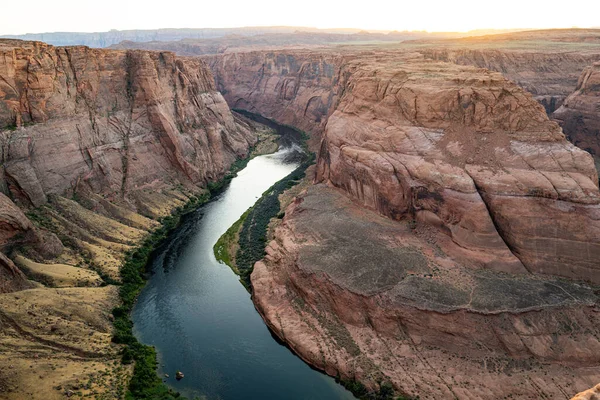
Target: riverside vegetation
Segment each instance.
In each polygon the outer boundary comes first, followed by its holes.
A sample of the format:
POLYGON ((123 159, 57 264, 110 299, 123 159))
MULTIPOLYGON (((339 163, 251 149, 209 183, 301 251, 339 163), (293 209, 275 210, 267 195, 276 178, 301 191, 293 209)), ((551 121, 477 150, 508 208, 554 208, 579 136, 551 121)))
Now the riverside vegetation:
MULTIPOLYGON (((274 218, 282 219, 285 215, 280 202, 280 195, 299 184, 306 179, 306 170, 315 162, 315 153, 309 153, 306 159, 291 173, 264 192, 260 199, 241 216, 219 239, 213 248, 216 259, 228 265, 240 278, 240 281, 250 293, 252 289, 250 278, 255 263, 264 258, 268 239, 269 225, 274 218)), ((370 391, 360 382, 356 380, 345 380, 337 375, 336 380, 360 400, 414 400, 415 398, 401 395, 395 397, 392 385, 388 382, 381 382, 377 391, 370 391)), ((306 153, 306 135, 301 131, 303 140, 302 146, 306 153)))
POLYGON ((119 293, 122 304, 112 310, 112 314, 114 318, 114 334, 112 339, 114 343, 125 345, 122 354, 122 364, 128 364, 135 363, 127 394, 125 399, 185 399, 181 395, 164 384, 156 372, 158 366, 156 350, 153 346, 144 345, 137 340, 133 333, 133 323, 131 319, 131 313, 137 297, 144 286, 147 279, 147 267, 153 252, 180 223, 184 216, 196 210, 222 191, 238 172, 244 168, 252 158, 266 151, 273 151, 274 134, 270 132, 264 134, 251 150, 248 157, 238 159, 232 164, 228 173, 221 180, 209 183, 205 192, 197 196, 192 196, 186 204, 173 210, 170 216, 165 217, 160 220, 161 225, 149 234, 137 248, 128 252, 120 272, 121 282, 119 293))
MULTIPOLYGON (((136 250, 127 254, 121 273, 122 284, 119 291, 122 305, 113 309, 114 325, 114 331, 113 342, 125 345, 122 355, 122 363, 127 364, 135 362, 133 374, 126 397, 128 399, 165 399, 178 398, 182 397, 164 384, 156 373, 157 365, 157 359, 154 347, 142 344, 135 337, 132 330, 133 326, 130 315, 137 296, 145 284, 146 278, 146 267, 153 251, 168 235, 172 230, 178 226, 183 216, 195 210, 209 200, 213 192, 209 191, 199 196, 192 197, 186 205, 175 210, 171 215, 162 219, 160 227, 152 232, 136 250)), ((223 185, 214 185, 216 191, 223 185)))
POLYGON ((251 292, 250 277, 254 264, 265 256, 268 226, 272 218, 283 218, 279 199, 279 195, 297 184, 305 177, 306 169, 314 163, 315 156, 311 153, 303 163, 291 173, 268 189, 254 205, 240 217, 241 218, 224 233, 214 247, 215 258, 231 267, 234 272, 240 276, 240 282, 251 292))
POLYGON ((240 277, 240 282, 251 292, 250 276, 255 263, 264 257, 267 241, 268 227, 271 220, 276 217, 283 218, 284 214, 281 210, 279 196, 287 190, 295 186, 305 178, 307 168, 315 162, 316 155, 308 149, 307 143, 309 136, 304 132, 290 125, 282 124, 258 114, 253 113, 240 109, 232 109, 237 113, 281 132, 281 136, 287 135, 298 142, 304 154, 302 162, 294 171, 265 191, 259 200, 240 217, 219 239, 213 248, 216 259, 226 264, 240 277))

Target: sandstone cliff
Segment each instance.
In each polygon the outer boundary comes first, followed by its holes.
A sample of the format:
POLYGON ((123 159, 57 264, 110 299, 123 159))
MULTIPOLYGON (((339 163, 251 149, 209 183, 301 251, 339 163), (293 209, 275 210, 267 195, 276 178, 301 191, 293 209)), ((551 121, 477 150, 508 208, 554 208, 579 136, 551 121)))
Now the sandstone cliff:
POLYGON ((54 47, 43 43, 0 40, 0 250, 12 258, 0 254, 0 391, 11 398, 54 399, 78 391, 91 395, 96 392, 111 396, 120 396, 131 369, 118 364, 119 348, 112 343, 111 311, 118 303, 118 292, 112 283, 119 278, 119 269, 126 253, 158 225, 157 220, 201 194, 208 183, 222 178, 234 161, 245 156, 257 139, 252 125, 231 113, 224 98, 215 90, 213 76, 202 61, 179 57, 167 52, 101 50, 84 47, 54 47))
MULTIPOLYGON (((565 29, 561 30, 535 31, 441 41, 420 41, 422 47, 418 50, 428 58, 463 65, 471 65, 499 72, 534 95, 535 99, 543 105, 549 115, 560 123, 569 140, 578 146, 594 155, 598 154, 596 136, 598 124, 594 109, 596 102, 593 91, 582 87, 582 82, 589 79, 593 69, 591 65, 600 60, 600 29, 565 29), (568 97, 570 104, 561 107, 568 97)), ((593 87, 594 78, 590 82, 593 87)))
POLYGON ((321 184, 310 189, 289 208, 268 249, 268 256, 256 265, 252 277, 254 301, 272 329, 307 361, 331 374, 362 381, 371 388, 388 379, 400 391, 428 398, 495 398, 506 395, 535 397, 572 395, 600 381, 597 333, 596 295, 589 285, 556 279, 556 275, 598 284, 600 249, 600 195, 595 167, 590 155, 571 144, 531 95, 496 72, 428 60, 418 54, 402 51, 366 51, 286 52, 275 54, 257 52, 207 58, 229 103, 305 128, 321 138, 316 177, 321 184), (320 105, 318 113, 306 112, 311 99, 320 105))
MULTIPOLYGON (((457 48, 441 48, 425 49, 421 51, 426 57, 436 60, 455 63, 461 65, 471 65, 499 72, 532 94, 545 108, 549 115, 561 106, 565 98, 572 93, 582 69, 600 58, 599 52, 553 51, 543 46, 537 49, 533 48, 526 51, 512 49, 508 46, 499 49, 493 47, 502 47, 488 43, 489 49, 457 48)), ((482 43, 478 43, 478 47, 482 47, 482 43)))
POLYGON ((582 73, 578 81, 575 91, 569 95, 562 106, 552 114, 552 117, 559 121, 566 134, 573 143, 600 158, 600 63, 596 63, 585 68, 582 73))
POLYGON ((255 304, 273 331, 304 359, 333 376, 358 380, 372 390, 382 382, 389 382, 401 392, 424 399, 455 398, 461 399, 534 398, 564 398, 593 385, 600 379, 597 295, 585 285, 531 275, 516 277, 467 264, 467 258, 458 258, 452 240, 423 223, 392 222, 346 197, 343 191, 320 184, 310 188, 288 208, 263 261, 256 264, 252 276, 255 304))
POLYGON ((285 124, 289 124, 313 134, 312 145, 318 146, 320 134, 324 129, 329 116, 340 97, 345 79, 341 67, 344 57, 338 53, 299 51, 233 53, 221 56, 204 57, 214 73, 217 87, 232 108, 241 108, 264 115, 285 124))
POLYGON ((541 272, 597 281, 598 228, 596 216, 599 202, 597 175, 592 158, 566 141, 557 124, 551 121, 527 93, 498 74, 423 60, 418 56, 401 52, 344 54, 300 52, 296 54, 249 53, 223 56, 209 60, 226 97, 233 107, 247 108, 318 133, 325 130, 319 156, 318 178, 342 188, 366 205, 392 218, 435 218, 429 222, 444 228, 459 246, 481 253, 484 258, 495 252, 497 257, 491 263, 509 272, 541 272), (566 226, 554 233, 537 226, 550 217, 566 226), (306 76, 292 71, 324 71, 323 79, 316 73, 306 76), (560 202, 567 202, 573 211, 561 211, 560 202), (308 112, 312 103, 320 104, 316 113, 308 112), (561 247, 559 252, 565 260, 558 260, 554 254, 561 247), (567 258, 571 268, 563 268, 567 258), (569 226, 576 218, 581 223, 569 226), (540 253, 540 248, 555 249, 540 253), (328 64, 321 65, 325 56, 328 64))
POLYGON ((203 185, 222 176, 232 161, 246 153, 251 137, 248 131, 237 125, 221 95, 215 91, 212 77, 200 61, 176 58, 172 53, 154 53, 139 51, 115 51, 95 50, 83 47, 57 48, 36 42, 30 43, 8 42, 1 47, 0 70, 0 128, 13 128, 4 130, 1 137, 3 173, 1 181, 14 198, 25 204, 40 206, 46 202, 48 194, 63 194, 82 184, 103 195, 127 197, 128 193, 158 181, 168 182, 179 181, 203 185))

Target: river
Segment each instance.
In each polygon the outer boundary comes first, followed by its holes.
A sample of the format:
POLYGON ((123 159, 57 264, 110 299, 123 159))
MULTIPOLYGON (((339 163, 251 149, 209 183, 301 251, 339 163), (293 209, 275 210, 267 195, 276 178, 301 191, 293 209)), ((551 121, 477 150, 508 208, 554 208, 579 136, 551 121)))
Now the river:
MULTIPOLYGON (((191 399, 197 397, 211 399, 268 399, 313 400, 355 399, 352 395, 331 378, 311 368, 273 337, 254 307, 249 294, 229 267, 216 261, 213 252, 213 246, 222 234, 271 186, 294 170, 299 164, 294 154, 300 148, 284 134, 281 141, 281 150, 274 154, 255 157, 218 197, 194 213, 187 216, 182 224, 156 252, 151 262, 151 277, 140 295, 132 313, 135 334, 142 343, 155 346, 159 356, 159 372, 168 385, 191 399), (174 378, 178 369, 186 375, 180 382, 174 378)), ((288 127, 278 127, 281 134, 288 127)))

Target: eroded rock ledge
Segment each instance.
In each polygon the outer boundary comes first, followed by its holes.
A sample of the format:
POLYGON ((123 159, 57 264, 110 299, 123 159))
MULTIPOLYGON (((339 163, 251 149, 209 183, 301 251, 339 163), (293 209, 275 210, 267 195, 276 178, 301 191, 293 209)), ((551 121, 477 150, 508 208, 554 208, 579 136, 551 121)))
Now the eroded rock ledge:
POLYGON ((542 107, 526 92, 497 73, 427 60, 420 55, 399 51, 322 53, 305 51, 277 54, 257 52, 216 57, 208 59, 231 105, 246 100, 251 108, 287 123, 299 123, 323 135, 319 150, 317 179, 330 182, 370 207, 394 219, 424 219, 446 231, 460 247, 473 251, 473 257, 490 268, 517 273, 545 273, 598 282, 600 241, 598 177, 592 157, 566 140, 558 125, 548 119, 542 107), (317 115, 305 112, 312 99, 327 106, 317 115), (305 71, 322 71, 322 78, 315 72, 309 80, 305 71), (286 95, 285 86, 298 88, 286 95), (327 69, 321 64, 327 60, 327 69))
POLYGON ((575 91, 567 98, 562 106, 551 115, 558 120, 571 141, 580 147, 595 155, 597 160, 600 160, 600 61, 585 68, 581 74, 575 91))

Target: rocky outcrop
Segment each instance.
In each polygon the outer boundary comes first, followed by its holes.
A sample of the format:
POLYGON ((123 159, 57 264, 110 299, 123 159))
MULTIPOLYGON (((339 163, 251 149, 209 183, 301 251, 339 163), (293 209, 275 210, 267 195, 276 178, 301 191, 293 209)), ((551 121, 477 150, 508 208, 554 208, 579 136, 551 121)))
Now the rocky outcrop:
POLYGON ((600 58, 600 52, 580 52, 551 50, 540 45, 538 49, 518 50, 511 49, 507 44, 503 49, 501 44, 477 41, 478 49, 468 48, 470 44, 473 48, 475 43, 463 42, 453 43, 447 48, 430 48, 419 51, 427 57, 435 60, 455 63, 461 65, 471 65, 499 72, 535 96, 533 97, 544 106, 548 114, 559 108, 566 97, 572 93, 582 69, 600 58))
POLYGON ((600 399, 600 384, 594 387, 583 392, 579 393, 574 397, 570 400, 595 400, 600 399))
POLYGON ((0 293, 5 293, 17 291, 31 288, 33 286, 27 279, 20 269, 16 267, 12 261, 2 253, 0 253, 0 293))
POLYGON ((562 106, 552 114, 553 118, 559 121, 565 133, 571 141, 579 147, 584 149, 596 156, 600 158, 600 63, 596 63, 584 69, 580 77, 575 91, 569 95, 562 106))
POLYGON ((598 283, 600 248, 600 198, 593 158, 567 141, 558 125, 548 119, 544 109, 531 95, 501 75, 487 70, 429 60, 418 54, 400 51, 346 52, 288 52, 281 55, 281 65, 268 52, 214 57, 208 60, 230 104, 258 111, 321 135, 315 185, 285 212, 284 223, 277 229, 265 260, 256 264, 252 278, 255 304, 273 330, 307 361, 331 374, 362 381, 372 388, 389 379, 399 391, 424 397, 491 398, 507 395, 538 397, 573 394, 600 380, 600 360, 590 348, 595 348, 596 294, 587 284, 562 281, 557 276, 598 283), (338 79, 303 79, 297 72, 288 77, 285 58, 305 67, 326 57, 338 79), (284 96, 288 78, 301 93, 319 93, 319 99, 331 98, 320 122, 303 112, 306 96, 284 96), (565 378, 574 365, 581 379, 565 378))
POLYGON ((592 158, 566 141, 557 124, 552 122, 530 95, 501 76, 484 70, 427 61, 418 56, 401 52, 342 54, 300 52, 296 54, 251 53, 213 58, 209 61, 231 105, 250 109, 318 133, 326 126, 320 152, 317 177, 345 190, 367 206, 395 219, 411 218, 424 219, 446 231, 459 246, 481 255, 482 265, 510 272, 537 272, 597 281, 599 243, 597 174, 592 158), (294 74, 286 68, 297 64, 296 71, 324 71, 324 78, 294 74), (305 112, 310 97, 324 106, 318 114, 305 112), (541 229, 550 218, 555 222, 549 226, 561 228, 541 229))
POLYGON ((527 274, 519 277, 489 269, 474 269, 467 252, 459 259, 452 239, 425 223, 393 222, 349 199, 342 190, 320 184, 311 187, 286 209, 283 222, 276 230, 264 260, 256 264, 252 276, 254 302, 273 331, 306 361, 334 376, 360 381, 371 390, 376 390, 381 382, 389 382, 402 393, 420 398, 495 399, 510 396, 517 398, 562 398, 591 386, 600 379, 597 297, 589 286, 527 274))
MULTIPOLYGON (((543 105, 548 115, 560 123, 567 137, 572 143, 594 155, 598 154, 597 134, 598 123, 596 115, 594 95, 587 90, 587 94, 582 93, 582 82, 594 67, 589 67, 600 59, 600 52, 597 46, 591 45, 600 43, 600 29, 565 29, 557 30, 533 31, 440 41, 422 41, 423 47, 417 50, 428 58, 463 65, 471 65, 499 72, 531 93, 538 102, 543 105), (568 97, 570 104, 563 104, 568 97)), ((600 169, 600 158, 596 157, 597 165, 600 169)))
POLYGON ((7 128, 1 134, 4 185, 18 202, 38 206, 45 203, 49 194, 64 194, 81 185, 89 186, 93 192, 116 198, 127 198, 129 193, 162 182, 202 185, 221 177, 235 159, 246 154, 249 145, 254 139, 249 131, 236 123, 221 95, 215 90, 211 74, 199 60, 177 59, 172 53, 155 53, 140 51, 117 51, 95 50, 83 47, 57 48, 38 42, 3 42, 0 70, 0 127, 7 128))
POLYGON ((394 219, 411 218, 424 219, 446 231, 459 246, 494 259, 483 262, 486 267, 513 273, 535 272, 588 280, 597 283, 600 253, 600 227, 597 216, 600 209, 597 175, 592 158, 583 151, 566 141, 557 124, 548 120, 543 110, 526 92, 498 75, 472 69, 454 69, 441 65, 407 60, 406 65, 393 68, 380 60, 377 64, 357 62, 339 106, 328 121, 318 166, 317 179, 330 182, 365 204, 394 219))
POLYGON ((33 231, 33 226, 31 223, 19 208, 4 194, 0 193, 0 249, 4 249, 10 244, 20 241, 24 241, 26 237, 33 231))
MULTIPOLYGON (((0 192, 0 251, 4 251, 17 244, 23 244, 31 241, 34 235, 34 228, 32 224, 17 206, 7 197, 0 192)), ((25 276, 14 264, 10 259, 0 252, 0 293, 4 293, 26 289, 32 287, 25 276)))
POLYGON ((340 67, 343 63, 343 56, 338 53, 327 53, 303 51, 283 51, 279 52, 260 52, 238 53, 203 58, 210 66, 215 76, 217 87, 232 108, 239 108, 255 112, 285 124, 289 124, 313 134, 312 144, 318 145, 320 134, 323 130, 330 114, 339 100, 345 77, 340 67))

